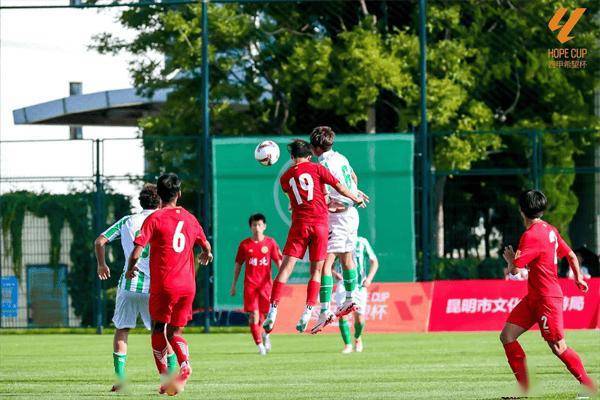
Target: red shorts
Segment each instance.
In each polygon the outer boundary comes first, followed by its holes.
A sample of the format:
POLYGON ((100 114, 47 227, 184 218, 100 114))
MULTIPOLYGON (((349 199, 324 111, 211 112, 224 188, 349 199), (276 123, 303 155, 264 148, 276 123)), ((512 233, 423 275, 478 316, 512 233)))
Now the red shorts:
POLYGON ((329 231, 329 224, 311 224, 292 222, 284 249, 282 254, 301 259, 309 248, 309 257, 310 261, 320 261, 325 260, 327 253, 327 247, 329 231))
POLYGON ((271 291, 272 285, 265 285, 261 287, 249 285, 244 285, 244 312, 251 312, 258 311, 263 314, 269 312, 271 291))
POLYGON ((182 294, 177 294, 166 292, 155 292, 151 291, 149 302, 149 310, 151 318, 154 321, 166 323, 173 326, 182 327, 186 326, 187 322, 192 319, 192 305, 195 294, 194 292, 190 292, 182 294))
POLYGON ((525 296, 512 311, 509 316, 507 322, 513 324, 517 325, 527 330, 537 322, 541 332, 542 337, 547 341, 555 342, 564 338, 563 321, 563 297, 533 297, 525 296))

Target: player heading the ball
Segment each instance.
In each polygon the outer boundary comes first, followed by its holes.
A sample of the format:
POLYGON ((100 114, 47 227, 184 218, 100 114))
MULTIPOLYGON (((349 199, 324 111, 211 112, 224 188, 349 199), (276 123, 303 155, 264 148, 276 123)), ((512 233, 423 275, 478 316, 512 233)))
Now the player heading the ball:
POLYGON ((285 284, 290 276, 297 261, 302 258, 308 248, 310 261, 310 278, 307 289, 306 307, 296 327, 299 332, 305 331, 312 312, 312 307, 316 305, 320 289, 321 273, 326 255, 329 229, 327 204, 325 198, 325 184, 329 185, 358 205, 365 206, 368 197, 361 198, 352 193, 343 185, 323 166, 310 161, 313 154, 309 143, 305 141, 296 139, 287 146, 294 164, 280 177, 280 183, 283 191, 288 195, 292 211, 292 222, 284 249, 282 264, 273 284, 270 309, 263 326, 268 333, 273 329, 277 314, 277 307, 282 295, 285 284))

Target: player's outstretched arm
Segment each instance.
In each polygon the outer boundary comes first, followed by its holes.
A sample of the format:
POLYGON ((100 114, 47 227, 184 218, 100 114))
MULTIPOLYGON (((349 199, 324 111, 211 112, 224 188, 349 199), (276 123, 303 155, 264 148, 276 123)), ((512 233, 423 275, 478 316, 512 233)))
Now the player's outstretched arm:
POLYGON ((136 266, 139 259, 143 250, 143 247, 137 244, 136 244, 128 260, 128 268, 126 272, 126 279, 130 279, 134 278, 137 274, 137 272, 138 268, 136 266))
POLYGON ((571 250, 568 254, 567 257, 569 265, 574 275, 574 279, 576 284, 580 290, 584 293, 588 291, 588 283, 584 280, 583 275, 580 268, 579 261, 575 253, 571 250))
POLYGON ((364 194, 360 197, 355 195, 345 186, 340 182, 338 182, 335 186, 335 188, 338 192, 339 193, 346 197, 350 199, 357 205, 364 208, 369 201, 369 197, 364 194))
POLYGON ((99 279, 104 280, 110 278, 110 269, 106 263, 105 254, 105 247, 109 240, 105 236, 101 234, 96 239, 94 243, 95 249, 95 253, 97 261, 97 272, 99 279))
POLYGON ((235 296, 236 294, 236 288, 237 282, 239 278, 240 273, 242 264, 238 262, 235 262, 234 270, 234 274, 232 284, 230 291, 230 296, 235 296))

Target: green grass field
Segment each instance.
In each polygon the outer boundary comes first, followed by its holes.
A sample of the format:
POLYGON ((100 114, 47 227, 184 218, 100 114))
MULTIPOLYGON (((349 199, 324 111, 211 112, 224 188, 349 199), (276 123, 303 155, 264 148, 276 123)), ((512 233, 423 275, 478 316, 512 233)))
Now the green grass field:
MULTIPOLYGON (((187 334, 191 350, 194 374, 181 398, 198 399, 324 399, 495 399, 514 393, 515 385, 496 333, 370 335, 366 333, 365 352, 361 354, 340 355, 340 338, 336 335, 274 335, 272 353, 265 357, 258 356, 249 334, 187 334)), ((25 335, 0 335, 0 398, 38 399, 155 398, 158 383, 147 334, 131 335, 128 360, 128 373, 132 381, 126 394, 108 393, 112 382, 111 335, 25 335)), ((528 332, 522 339, 536 388, 533 398, 554 399, 574 399, 580 388, 559 360, 554 357, 536 332, 528 332)), ((568 331, 567 336, 568 343, 580 353, 588 369, 597 380, 600 375, 600 334, 596 331, 568 331)))

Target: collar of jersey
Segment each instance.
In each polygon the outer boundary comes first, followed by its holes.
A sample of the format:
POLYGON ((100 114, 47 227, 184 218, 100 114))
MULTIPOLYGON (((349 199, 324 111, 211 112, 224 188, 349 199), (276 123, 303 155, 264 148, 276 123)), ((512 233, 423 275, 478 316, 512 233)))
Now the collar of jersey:
POLYGON ((321 156, 319 156, 319 161, 321 161, 327 158, 329 158, 335 153, 334 150, 331 149, 321 154, 321 156))

